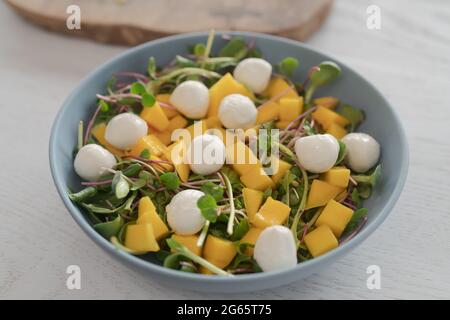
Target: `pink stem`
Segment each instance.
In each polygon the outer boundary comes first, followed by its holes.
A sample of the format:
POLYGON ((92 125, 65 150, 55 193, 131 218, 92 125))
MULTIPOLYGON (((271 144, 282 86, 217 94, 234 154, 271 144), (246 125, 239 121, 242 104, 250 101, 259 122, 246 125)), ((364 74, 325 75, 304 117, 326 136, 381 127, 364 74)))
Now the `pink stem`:
POLYGON ((87 182, 81 182, 81 185, 86 186, 94 186, 107 184, 111 184, 112 182, 112 180, 103 180, 103 181, 87 182))
POLYGON ((168 103, 164 102, 158 101, 158 104, 162 107, 170 109, 176 110, 176 107, 168 103))
POLYGON ((278 94, 271 98, 265 102, 263 103, 259 106, 256 108, 260 108, 279 99, 291 91, 295 89, 294 88, 292 85, 290 86, 278 94))
MULTIPOLYGON (((288 125, 285 129, 280 132, 283 133, 289 130, 297 121, 306 116, 310 113, 314 111, 316 108, 317 107, 312 107, 300 115, 288 124, 288 125)), ((281 144, 286 138, 286 136, 284 136, 280 141, 281 144)))
POLYGON ((84 141, 83 145, 86 145, 91 131, 96 118, 101 108, 101 105, 99 104, 93 116, 90 120, 87 127, 84 139, 84 141))

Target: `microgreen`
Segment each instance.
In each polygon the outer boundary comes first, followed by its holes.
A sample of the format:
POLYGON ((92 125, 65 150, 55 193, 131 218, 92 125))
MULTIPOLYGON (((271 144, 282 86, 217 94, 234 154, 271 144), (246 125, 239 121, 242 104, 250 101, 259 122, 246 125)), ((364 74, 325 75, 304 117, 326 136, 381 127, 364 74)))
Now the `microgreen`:
POLYGON ((319 87, 329 84, 333 81, 340 75, 341 71, 340 67, 336 63, 329 61, 325 61, 320 63, 317 71, 313 72, 310 76, 310 85, 305 94, 305 102, 309 103, 315 90, 319 87))
POLYGON ((233 233, 233 227, 235 215, 235 211, 234 198, 232 185, 227 175, 222 172, 222 176, 224 180, 227 189, 227 193, 229 200, 230 211, 229 218, 227 226, 227 233, 230 235, 234 234, 233 233))
POLYGON ((152 94, 148 93, 143 93, 141 96, 141 102, 144 107, 151 107, 155 104, 156 100, 154 96, 152 94))
POLYGON ((193 54, 198 57, 199 57, 203 56, 206 50, 206 48, 205 44, 201 43, 197 43, 199 44, 194 45, 193 50, 193 54))
POLYGON ((182 68, 189 67, 198 67, 198 65, 196 62, 182 56, 178 55, 176 56, 176 60, 177 66, 178 66, 182 68))
POLYGON ((185 257, 202 266, 214 273, 221 276, 232 276, 232 275, 225 271, 217 267, 208 261, 200 257, 191 251, 186 247, 175 240, 173 239, 167 239, 166 241, 169 247, 185 257))
POLYGON ((147 71, 150 77, 154 79, 156 79, 156 61, 154 57, 150 57, 148 62, 147 71))
POLYGON ((377 165, 370 174, 366 175, 353 175, 352 178, 359 184, 364 184, 369 185, 373 188, 378 182, 380 177, 381 177, 381 165, 377 165))
POLYGON ((346 155, 346 147, 345 143, 340 140, 338 140, 339 146, 339 150, 338 157, 336 163, 336 165, 340 164, 344 159, 346 155))
POLYGON ((352 216, 345 229, 343 232, 343 238, 350 233, 356 229, 360 224, 363 218, 367 217, 368 209, 366 208, 361 208, 354 211, 352 216))
POLYGON ((139 156, 139 157, 147 159, 149 159, 151 154, 150 153, 149 149, 145 148, 146 149, 142 150, 139 156))
POLYGON ((128 194, 130 190, 130 187, 127 181, 124 177, 122 173, 123 172, 117 171, 114 175, 113 180, 111 185, 117 199, 121 199, 125 198, 128 194))
POLYGON ((84 124, 83 126, 83 121, 79 121, 78 127, 77 140, 77 147, 78 151, 82 148, 84 143, 83 140, 83 130, 84 124))
POLYGON ((217 221, 217 205, 216 201, 213 196, 210 195, 210 194, 206 194, 199 198, 197 202, 197 206, 200 210, 202 215, 205 219, 206 220, 211 222, 214 223, 217 221))
POLYGON ((80 191, 76 193, 69 193, 69 199, 74 202, 80 203, 85 201, 94 196, 97 194, 97 189, 94 187, 90 186, 90 187, 85 188, 80 191))
POLYGON ((233 241, 237 241, 241 239, 245 236, 245 234, 249 231, 250 227, 249 223, 247 219, 242 219, 235 227, 233 233, 231 236, 231 240, 233 241))
POLYGON ((101 112, 105 113, 109 111, 110 110, 110 106, 109 105, 106 101, 102 100, 99 100, 99 103, 101 107, 101 112))
POLYGON ((224 57, 233 57, 239 60, 245 57, 248 51, 247 45, 244 39, 240 37, 235 37, 228 41, 228 43, 219 51, 219 56, 224 57))
POLYGON ((130 89, 130 93, 139 95, 143 95, 143 94, 147 93, 147 91, 145 87, 142 83, 138 82, 134 82, 133 84, 132 82, 130 89))
POLYGON ((104 237, 109 240, 112 236, 116 236, 124 223, 123 219, 119 214, 116 218, 110 221, 96 224, 93 226, 95 230, 101 234, 104 237))
POLYGON ((163 173, 160 177, 160 179, 164 186, 169 190, 173 190, 177 189, 180 185, 181 182, 180 181, 176 173, 172 172, 165 172, 167 173, 163 173))
POLYGON ((207 182, 201 186, 201 191, 202 191, 206 194, 208 194, 212 196, 215 200, 215 201, 219 201, 223 198, 224 190, 221 186, 214 183, 210 181, 207 182))
POLYGON ((357 188, 354 188, 352 191, 351 195, 351 199, 357 208, 359 208, 361 205, 361 199, 357 188))
POLYGON ((292 77, 294 73, 294 72, 299 66, 299 60, 293 57, 286 57, 277 64, 277 68, 280 73, 288 77, 292 77))
POLYGON ((355 130, 360 123, 364 120, 364 113, 363 111, 352 106, 348 104, 344 104, 340 110, 340 114, 346 118, 351 122, 349 126, 349 131, 351 132, 355 131, 355 130))

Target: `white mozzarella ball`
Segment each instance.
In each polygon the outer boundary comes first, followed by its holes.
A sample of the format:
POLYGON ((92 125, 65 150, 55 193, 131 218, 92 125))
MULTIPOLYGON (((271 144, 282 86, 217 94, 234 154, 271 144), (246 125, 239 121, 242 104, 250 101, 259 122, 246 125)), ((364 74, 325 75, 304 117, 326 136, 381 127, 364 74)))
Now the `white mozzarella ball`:
POLYGON ((205 194, 200 191, 192 189, 187 189, 176 194, 172 199, 170 203, 166 206, 167 220, 170 227, 177 235, 191 235, 195 234, 201 230, 205 222, 200 210, 197 205, 197 200, 205 194))
POLYGON ((367 171, 373 167, 378 161, 380 156, 380 146, 378 142, 371 136, 367 134, 363 133, 350 133, 345 136, 342 140, 346 146, 346 154, 345 161, 351 169, 359 173, 363 173, 367 171))
POLYGON ((219 137, 208 134, 204 134, 194 138, 189 146, 187 153, 188 157, 189 157, 188 162, 192 171, 195 173, 202 175, 209 175, 221 169, 225 162, 225 145, 219 137))
POLYGON ((137 143, 139 139, 147 135, 148 127, 147 123, 143 119, 136 115, 132 113, 122 113, 115 116, 108 122, 105 132, 105 140, 115 147, 122 150, 128 149, 132 147, 137 143))
POLYGON ((293 267, 297 264, 297 253, 295 241, 292 232, 286 227, 279 225, 275 225, 265 229, 260 234, 255 244, 254 251, 254 257, 259 266, 266 272, 293 267))
POLYGON ((220 120, 225 127, 231 129, 247 129, 253 126, 256 122, 257 114, 257 110, 255 105, 252 100, 245 96, 240 94, 232 94, 223 98, 219 106, 219 113, 218 115, 220 120))
POLYGON ((295 149, 297 157, 301 165, 308 171, 314 173, 319 173, 326 172, 334 166, 337 160, 339 153, 339 149, 340 149, 338 141, 330 134, 318 134, 299 138, 295 143, 295 149))
POLYGON ((74 161, 74 168, 77 174, 82 178, 86 180, 92 181, 96 181, 105 173, 107 169, 113 168, 116 164, 116 160, 113 154, 104 148, 96 144, 87 144, 80 149, 77 154, 74 161))
POLYGON ((256 93, 261 93, 265 90, 268 85, 272 72, 272 65, 268 62, 260 58, 248 58, 241 61, 236 67, 234 71, 234 78, 245 85, 249 88, 256 93))
POLYGON ((209 104, 209 90, 203 83, 198 81, 189 80, 183 82, 177 86, 173 92, 170 97, 170 103, 175 106, 178 111, 187 117, 193 119, 200 119, 206 116, 209 104))

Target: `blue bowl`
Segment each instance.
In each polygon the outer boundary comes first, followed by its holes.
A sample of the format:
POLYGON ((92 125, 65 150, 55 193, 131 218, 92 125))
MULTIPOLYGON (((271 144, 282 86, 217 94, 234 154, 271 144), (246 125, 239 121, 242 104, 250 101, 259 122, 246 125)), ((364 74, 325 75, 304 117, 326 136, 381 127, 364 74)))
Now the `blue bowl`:
MULTIPOLYGON (((377 228, 388 215, 399 197, 407 176, 408 162, 408 151, 406 138, 399 119, 392 107, 378 90, 360 75, 336 59, 319 52, 299 42, 268 35, 244 32, 227 32, 227 34, 238 35, 248 39, 254 39, 266 59, 272 63, 276 63, 287 56, 297 57, 301 61, 301 66, 294 76, 299 80, 303 80, 309 68, 325 60, 335 61, 341 66, 342 74, 332 85, 322 88, 316 95, 326 94, 338 97, 345 102, 363 109, 368 117, 359 130, 370 134, 378 140, 382 147, 382 179, 373 194, 364 204, 369 210, 367 225, 353 239, 324 255, 300 264, 293 268, 281 271, 243 275, 231 278, 185 273, 164 268, 151 258, 144 258, 133 256, 118 250, 93 229, 82 209, 72 203, 67 196, 68 187, 77 191, 80 187, 80 181, 73 169, 73 151, 76 144, 77 126, 80 119, 87 121, 94 111, 96 100, 96 93, 105 92, 105 87, 112 74, 123 70, 144 72, 149 57, 154 56, 159 65, 166 64, 177 54, 185 53, 192 44, 206 41, 207 32, 173 36, 153 41, 130 49, 102 65, 87 76, 66 100, 63 104, 54 122, 49 143, 49 156, 52 175, 59 194, 73 218, 93 241, 117 260, 147 275, 174 286, 195 290, 218 292, 238 292, 258 290, 287 284, 305 277, 326 267, 357 246, 377 228)), ((214 42, 213 51, 223 46, 225 42, 218 33, 214 42)))

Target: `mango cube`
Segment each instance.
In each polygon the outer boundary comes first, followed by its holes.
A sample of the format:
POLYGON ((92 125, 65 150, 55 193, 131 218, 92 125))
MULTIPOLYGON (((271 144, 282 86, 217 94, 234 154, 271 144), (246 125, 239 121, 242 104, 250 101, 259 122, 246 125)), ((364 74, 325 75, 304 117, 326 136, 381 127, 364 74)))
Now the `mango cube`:
POLYGON ((240 177, 241 182, 247 187, 253 189, 259 190, 261 191, 265 191, 266 189, 274 187, 274 184, 272 180, 264 171, 261 167, 255 166, 247 172, 240 177))
POLYGON ((345 189, 317 179, 314 179, 311 185, 307 200, 306 207, 305 209, 309 209, 317 207, 326 205, 330 199, 334 199, 338 195, 345 190, 345 189))
POLYGON ((247 89, 244 85, 235 80, 231 74, 227 73, 220 79, 209 89, 210 99, 210 103, 207 115, 208 117, 217 116, 220 103, 225 96, 232 94, 240 94, 248 97, 253 99, 253 95, 251 91, 247 89))
MULTIPOLYGON (((245 235, 240 241, 241 244, 245 243, 253 245, 255 245, 256 242, 260 234, 263 230, 264 229, 253 227, 251 227, 247 233, 245 235)), ((252 256, 253 254, 254 248, 250 247, 247 247, 245 251, 245 254, 252 256)))
POLYGON ((196 137, 205 133, 207 129, 206 121, 205 120, 201 120, 195 122, 191 125, 185 128, 177 134, 174 134, 174 141, 181 140, 183 140, 184 144, 189 147, 191 141, 196 137))
POLYGON ((304 241, 308 249, 313 257, 317 257, 337 247, 338 245, 338 241, 329 227, 325 225, 322 225, 305 235, 304 241))
MULTIPOLYGON (((233 242, 226 240, 210 235, 208 235, 203 250, 203 258, 218 267, 222 269, 229 265, 237 253, 236 247, 233 242)), ((210 273, 209 270, 201 269, 201 273, 210 273)))
POLYGON ((336 167, 332 168, 323 174, 321 179, 326 182, 333 185, 344 188, 347 188, 349 182, 350 176, 350 169, 348 169, 344 167, 336 167))
POLYGON ((293 98, 288 98, 284 97, 279 100, 279 120, 282 121, 292 121, 300 115, 302 111, 303 107, 303 97, 293 98))
POLYGON ((244 188, 242 189, 244 204, 245 208, 250 222, 252 222, 254 217, 260 208, 262 203, 263 197, 263 192, 261 191, 248 188, 244 188))
POLYGON ((156 102, 157 100, 160 104, 163 111, 169 120, 170 119, 171 119, 177 115, 179 115, 179 114, 175 107, 171 106, 167 106, 170 105, 170 94, 166 93, 164 94, 160 94, 156 95, 156 102))
POLYGON ((171 134, 168 130, 160 132, 150 127, 149 130, 149 132, 155 136, 157 138, 166 146, 170 144, 171 142, 171 134))
MULTIPOLYGON (((264 94, 270 96, 268 97, 272 98, 279 95, 290 87, 290 84, 287 82, 281 77, 273 77, 270 81, 268 86, 265 91, 264 94)), ((295 89, 294 89, 287 92, 281 97, 286 98, 297 98, 298 94, 295 89)))
POLYGON ((122 158, 125 154, 123 151, 113 146, 108 142, 107 142, 105 138, 106 124, 104 123, 100 123, 98 124, 92 128, 91 133, 98 142, 113 154, 122 158))
POLYGON ((312 114, 313 119, 322 125, 323 129, 326 130, 330 127, 332 123, 335 123, 343 127, 347 126, 351 122, 349 120, 335 112, 322 106, 318 106, 316 110, 312 114))
POLYGON ((172 133, 173 130, 185 128, 187 126, 188 122, 184 117, 180 115, 177 115, 170 119, 168 128, 167 129, 168 132, 172 133))
POLYGON ((171 161, 175 168, 175 170, 180 178, 182 182, 187 182, 189 177, 190 172, 190 168, 189 164, 185 163, 184 158, 185 154, 187 150, 185 144, 180 141, 177 141, 168 146, 166 152, 165 150, 164 156, 167 160, 171 161))
POLYGON ((153 232, 156 240, 159 240, 164 237, 169 233, 169 230, 158 214, 154 205, 151 199, 147 196, 140 198, 138 209, 138 218, 136 222, 138 224, 151 224, 153 228, 153 232))
POLYGON ((257 118, 256 122, 257 124, 261 124, 267 122, 277 119, 278 119, 279 113, 279 104, 275 102, 269 102, 257 108, 257 118))
POLYGON ((162 155, 167 149, 166 145, 154 135, 152 134, 148 134, 150 135, 145 136, 138 140, 138 141, 134 147, 130 150, 129 154, 133 156, 139 157, 142 152, 146 149, 150 152, 150 155, 153 155, 158 157, 162 155))
POLYGON ((142 119, 143 119, 151 126, 159 131, 164 131, 169 125, 169 120, 168 118, 157 101, 155 101, 154 105, 150 107, 143 107, 140 115, 142 119))
POLYGON ((327 204, 318 218, 316 222, 316 226, 327 225, 332 231, 337 238, 339 238, 346 226, 350 220, 353 214, 353 210, 332 199, 327 204))
MULTIPOLYGON (((186 247, 195 254, 199 256, 201 256, 202 252, 202 247, 197 246, 197 242, 199 237, 198 235, 194 235, 184 236, 173 234, 171 238, 172 239, 185 246, 186 247)), ((171 252, 176 252, 172 248, 171 252)))
MULTIPOLYGON (((291 121, 277 121, 275 124, 275 126, 276 128, 281 130, 285 129, 290 125, 291 121)), ((292 127, 296 124, 292 124, 291 128, 294 128, 292 127)))
POLYGON ((232 167, 239 175, 243 175, 256 168, 258 169, 261 168, 261 163, 250 148, 244 143, 238 139, 234 139, 234 143, 232 143, 227 140, 225 144, 226 146, 226 163, 231 165, 232 167))
POLYGON ((276 184, 284 177, 286 173, 292 166, 291 164, 278 158, 274 157, 272 157, 272 168, 277 171, 271 177, 272 181, 276 184))
POLYGON ((336 123, 331 123, 327 130, 326 129, 326 133, 328 133, 332 135, 337 139, 341 139, 342 138, 347 134, 347 130, 343 127, 340 125, 336 123))
POLYGON ((288 217, 291 210, 291 208, 282 202, 269 197, 263 205, 259 210, 255 216, 253 220, 253 224, 255 227, 262 228, 268 227, 274 225, 280 225, 284 223, 288 217))
POLYGON ((125 246, 130 249, 141 252, 156 252, 160 250, 160 249, 153 231, 153 228, 151 224, 131 224, 127 226, 125 238, 125 246))
POLYGON ((339 103, 339 99, 334 97, 328 96, 324 97, 317 98, 313 100, 313 104, 317 106, 322 106, 326 108, 333 109, 335 109, 339 103))

